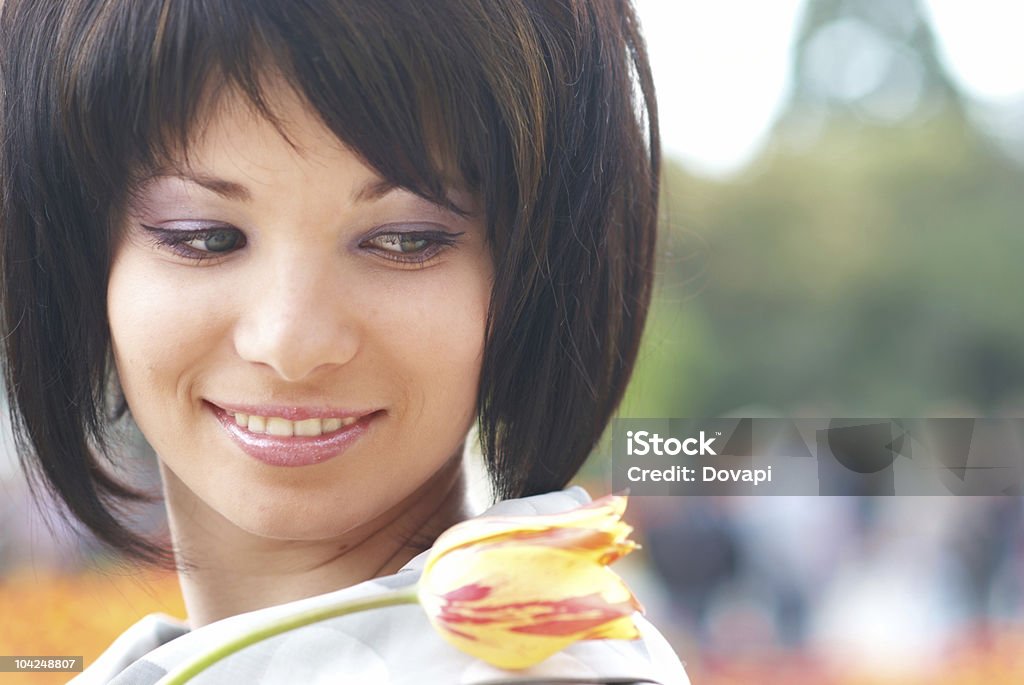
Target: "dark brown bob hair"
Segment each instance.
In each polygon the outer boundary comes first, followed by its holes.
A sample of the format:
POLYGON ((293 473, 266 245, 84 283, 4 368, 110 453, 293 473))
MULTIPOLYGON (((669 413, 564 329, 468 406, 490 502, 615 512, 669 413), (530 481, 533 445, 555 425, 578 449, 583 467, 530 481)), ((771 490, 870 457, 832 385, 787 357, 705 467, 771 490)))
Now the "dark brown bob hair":
POLYGON ((120 214, 146 174, 179 161, 206 116, 229 89, 244 95, 261 115, 277 123, 265 97, 268 74, 282 76, 333 133, 387 181, 446 207, 445 180, 453 169, 481 200, 496 274, 489 307, 478 407, 483 451, 496 497, 520 497, 562 488, 575 475, 599 439, 623 394, 635 361, 651 295, 660 159, 653 83, 636 15, 628 0, 4 0, 0 17, 0 220, 5 381, 19 453, 32 482, 59 497, 72 515, 112 547, 142 560, 166 560, 166 550, 128 525, 126 505, 146 497, 114 474, 111 430, 125 409, 112 364, 105 294, 120 214))

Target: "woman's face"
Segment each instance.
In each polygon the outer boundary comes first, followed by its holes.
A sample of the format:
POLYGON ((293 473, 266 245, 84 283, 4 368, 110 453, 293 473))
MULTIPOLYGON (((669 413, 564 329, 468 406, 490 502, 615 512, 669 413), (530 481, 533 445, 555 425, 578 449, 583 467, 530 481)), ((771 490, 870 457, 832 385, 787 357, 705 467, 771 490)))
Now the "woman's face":
POLYGON ((272 538, 314 540, 339 535, 389 512, 458 455, 475 413, 492 268, 480 214, 469 199, 453 191, 452 200, 475 214, 465 219, 400 189, 390 189, 287 91, 278 87, 272 99, 296 150, 272 126, 237 100, 227 100, 192 148, 188 172, 157 177, 148 182, 126 213, 109 280, 107 305, 117 371, 132 415, 161 459, 168 484, 247 531, 272 538))

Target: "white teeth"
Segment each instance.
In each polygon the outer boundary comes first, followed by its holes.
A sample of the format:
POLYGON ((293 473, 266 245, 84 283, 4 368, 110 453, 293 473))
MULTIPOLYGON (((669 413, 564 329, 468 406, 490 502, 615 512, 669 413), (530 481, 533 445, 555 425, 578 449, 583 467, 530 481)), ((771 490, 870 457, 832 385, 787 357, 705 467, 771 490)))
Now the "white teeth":
POLYGON ((299 436, 318 436, 322 434, 321 423, 321 419, 317 418, 313 418, 311 419, 301 420, 294 423, 294 435, 299 436))
POLYGON ((285 437, 297 436, 314 437, 333 432, 353 424, 357 421, 357 417, 319 419, 315 418, 302 420, 293 422, 280 417, 265 417, 240 413, 235 413, 234 418, 237 425, 247 428, 249 432, 285 437))
POLYGON ((294 423, 285 419, 277 417, 268 417, 266 424, 266 432, 271 435, 283 437, 291 437, 294 433, 294 423))

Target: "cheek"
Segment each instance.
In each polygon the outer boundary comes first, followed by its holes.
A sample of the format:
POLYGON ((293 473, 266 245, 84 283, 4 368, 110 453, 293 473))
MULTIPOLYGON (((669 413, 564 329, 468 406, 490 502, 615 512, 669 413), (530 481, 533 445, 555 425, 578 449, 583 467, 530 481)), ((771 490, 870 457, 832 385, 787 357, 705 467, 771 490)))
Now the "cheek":
POLYGON ((461 409, 468 403, 475 403, 483 352, 485 326, 489 294, 489 283, 469 269, 434 280, 422 279, 402 300, 403 304, 391 309, 399 315, 386 329, 396 344, 394 354, 407 362, 408 373, 418 379, 417 388, 422 395, 424 403, 461 409))
POLYGON ((178 396, 183 380, 215 339, 214 318, 206 307, 201 310, 196 308, 197 301, 180 280, 152 265, 152 260, 139 259, 131 248, 122 249, 112 267, 107 294, 107 304, 112 346, 120 382, 136 420, 145 422, 146 414, 156 409, 163 409, 178 396))

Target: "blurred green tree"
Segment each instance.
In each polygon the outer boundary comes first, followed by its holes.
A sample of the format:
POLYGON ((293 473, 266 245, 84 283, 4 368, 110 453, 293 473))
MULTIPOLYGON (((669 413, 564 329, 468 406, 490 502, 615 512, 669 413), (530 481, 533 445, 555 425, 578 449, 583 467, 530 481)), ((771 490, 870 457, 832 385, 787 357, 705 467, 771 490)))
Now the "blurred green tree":
POLYGON ((1019 265, 1023 253, 1024 171, 965 116, 965 102, 937 56, 928 17, 916 0, 811 0, 794 51, 794 88, 760 157, 740 174, 724 182, 698 178, 671 162, 666 166, 658 293, 636 377, 621 411, 623 416, 703 416, 758 411, 795 416, 894 416, 1014 413, 1024 406, 1024 319, 1018 310, 1024 275, 1019 265))

